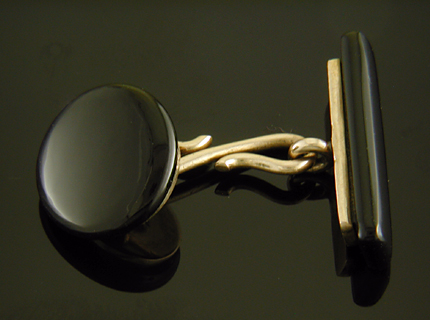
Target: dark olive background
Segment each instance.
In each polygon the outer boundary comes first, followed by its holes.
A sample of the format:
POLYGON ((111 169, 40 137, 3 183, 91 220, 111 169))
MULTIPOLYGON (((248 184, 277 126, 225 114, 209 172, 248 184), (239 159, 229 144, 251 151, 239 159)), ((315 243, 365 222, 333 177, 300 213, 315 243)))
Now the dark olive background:
MULTIPOLYGON (((0 318, 5 319, 373 319, 425 319, 429 312, 429 223, 428 184, 430 180, 428 134, 430 89, 429 28, 430 5, 424 1, 381 2, 345 1, 213 1, 205 3, 198 1, 167 2, 129 1, 107 2, 65 1, 15 1, 0 5, 0 49, 1 145, 0 318), (281 131, 324 137, 324 113, 327 102, 326 60, 340 56, 340 35, 351 30, 362 30, 374 47, 378 70, 385 136, 393 226, 394 251, 390 284, 379 303, 369 308, 358 307, 352 301, 349 279, 336 277, 332 250, 329 205, 327 200, 307 201, 290 207, 273 203, 248 191, 237 191, 229 197, 216 196, 213 187, 171 205, 179 220, 182 231, 181 260, 175 276, 161 289, 144 293, 124 293, 100 285, 73 268, 54 248, 47 238, 39 218, 35 171, 38 148, 50 123, 66 103, 89 88, 108 83, 126 83, 145 88, 159 99, 171 115, 180 139, 190 139, 200 134, 212 134, 215 144, 281 131)), ((252 174, 283 186, 286 178, 252 172, 252 174)))

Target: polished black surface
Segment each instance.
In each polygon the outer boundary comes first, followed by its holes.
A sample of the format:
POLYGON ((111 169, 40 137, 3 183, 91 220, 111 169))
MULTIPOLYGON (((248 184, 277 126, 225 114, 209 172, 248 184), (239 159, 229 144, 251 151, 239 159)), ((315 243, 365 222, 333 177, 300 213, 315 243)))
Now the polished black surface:
POLYGON ((177 144, 173 125, 163 107, 149 94, 137 88, 125 85, 109 85, 90 90, 69 103, 53 122, 41 146, 37 167, 37 181, 41 200, 53 218, 68 229, 84 235, 103 235, 142 223, 155 213, 166 197, 174 180, 177 163, 177 144))
MULTIPOLYGON (((429 1, 271 1, 130 1, 85 1, 15 1, 2 3, 0 66, 0 110, 0 213, 0 319, 206 319, 210 320, 319 319, 379 320, 384 319, 427 319, 430 312, 428 267, 430 260, 429 244, 430 206, 428 199, 430 175, 428 140, 430 85, 428 58, 430 54, 429 27, 430 5, 429 1), (176 214, 181 228, 180 262, 172 278, 156 290, 134 293, 106 286, 101 274, 95 281, 67 261, 50 241, 42 225, 39 213, 39 195, 35 181, 35 166, 41 142, 52 121, 71 100, 91 88, 110 83, 130 83, 149 91, 163 103, 174 123, 179 140, 189 140, 201 134, 212 134, 215 145, 275 132, 291 132, 310 137, 324 138, 324 110, 328 101, 326 64, 329 59, 340 58, 340 37, 350 30, 361 30, 371 42, 376 58, 384 128, 394 245, 389 284, 379 302, 368 308, 359 307, 352 298, 350 278, 340 278, 335 274, 329 204, 327 200, 303 201, 294 205, 282 205, 240 188, 225 197, 215 194, 215 184, 169 205, 176 214)), ((246 175, 261 179, 283 190, 289 178, 249 170, 246 175)), ((110 267, 95 269, 112 275, 110 267)))
POLYGON ((361 32, 349 32, 342 37, 342 76, 344 91, 344 102, 346 125, 347 154, 349 165, 349 172, 351 196, 351 207, 352 217, 362 251, 370 268, 382 270, 389 269, 392 252, 390 204, 388 190, 388 180, 386 167, 385 148, 378 82, 374 56, 369 42, 361 32))

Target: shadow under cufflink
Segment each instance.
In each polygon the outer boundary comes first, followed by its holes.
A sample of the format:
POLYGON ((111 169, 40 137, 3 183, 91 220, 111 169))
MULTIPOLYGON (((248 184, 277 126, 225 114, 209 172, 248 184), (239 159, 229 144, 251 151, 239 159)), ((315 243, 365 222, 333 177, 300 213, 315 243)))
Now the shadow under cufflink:
MULTIPOLYGON (((287 189, 281 189, 257 177, 244 173, 245 171, 225 173, 214 170, 209 170, 202 174, 190 177, 178 184, 173 192, 169 202, 175 201, 191 195, 216 184, 215 193, 219 195, 228 196, 237 190, 247 190, 255 193, 273 202, 285 205, 294 205, 306 200, 317 200, 328 199, 330 204, 333 244, 336 272, 338 276, 351 277, 352 294, 355 303, 360 306, 371 306, 378 302, 388 286, 390 273, 390 263, 379 267, 375 261, 381 260, 381 250, 376 249, 373 256, 368 254, 369 250, 362 250, 360 242, 353 246, 348 246, 345 241, 340 230, 334 181, 332 172, 310 173, 288 176, 287 189)), ((264 152, 270 156, 282 159, 286 157, 280 149, 264 152)), ((367 246, 380 246, 378 241, 367 241, 367 246)))
POLYGON ((329 174, 312 175, 304 174, 297 176, 291 178, 290 184, 304 183, 302 181, 313 181, 318 188, 323 188, 325 192, 317 192, 318 196, 307 198, 310 200, 317 200, 325 198, 329 200, 332 226, 332 237, 336 274, 341 277, 350 277, 352 294, 354 302, 360 306, 371 306, 377 303, 383 295, 389 283, 390 273, 390 263, 382 265, 377 263, 382 259, 385 251, 381 250, 379 241, 367 241, 367 247, 375 246, 374 255, 369 255, 369 250, 362 248, 362 242, 358 242, 354 245, 347 245, 341 231, 339 222, 333 176, 329 174))
MULTIPOLYGON (((289 177, 287 190, 281 189, 259 178, 243 173, 232 174, 222 173, 211 169, 204 174, 189 178, 177 185, 171 197, 171 201, 175 201, 212 186, 216 185, 215 193, 227 197, 237 190, 248 190, 264 197, 276 203, 287 205, 294 205, 306 200, 315 200, 328 199, 330 204, 334 256, 336 272, 338 276, 351 278, 351 284, 353 299, 358 306, 370 306, 375 304, 380 300, 388 285, 390 276, 390 263, 383 265, 376 263, 382 259, 383 251, 379 250, 379 240, 373 241, 365 240, 366 247, 363 251, 363 240, 351 246, 347 245, 341 233, 337 209, 337 205, 333 175, 330 171, 314 174, 305 173, 289 177), (368 247, 375 247, 374 254, 370 256, 368 247)), ((280 156, 272 150, 271 156, 280 156)))
MULTIPOLYGON (((247 190, 258 194, 276 203, 287 205, 294 205, 306 200, 316 200, 329 199, 331 215, 333 246, 336 272, 338 276, 351 278, 351 284, 353 299, 356 304, 360 306, 372 306, 380 300, 388 285, 390 276, 390 264, 383 266, 378 265, 377 261, 381 260, 381 254, 380 250, 376 249, 373 256, 368 256, 369 249, 363 250, 359 243, 353 246, 348 246, 345 241, 340 230, 333 176, 331 173, 323 172, 324 173, 312 174, 305 173, 299 175, 289 176, 287 190, 283 190, 259 178, 245 174, 230 176, 219 183, 215 191, 218 195, 230 195, 237 190, 247 190)), ((374 242, 368 242, 367 246, 379 246, 378 240, 374 242)))
POLYGON ((155 290, 166 284, 175 274, 180 261, 179 238, 179 228, 175 215, 165 206, 154 218, 125 234, 93 240, 80 237, 64 230, 50 217, 43 205, 39 204, 40 218, 44 229, 50 241, 63 258, 81 273, 94 281, 112 289, 128 292, 145 292, 155 290))

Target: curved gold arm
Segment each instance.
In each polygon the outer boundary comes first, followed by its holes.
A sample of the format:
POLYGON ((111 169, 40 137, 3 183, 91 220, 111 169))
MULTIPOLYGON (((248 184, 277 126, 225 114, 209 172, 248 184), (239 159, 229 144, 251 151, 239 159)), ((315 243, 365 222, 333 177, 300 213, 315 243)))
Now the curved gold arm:
POLYGON ((255 154, 252 152, 258 152, 274 148, 287 148, 299 141, 306 140, 303 136, 287 133, 279 133, 235 142, 190 153, 180 159, 179 168, 179 175, 200 166, 219 160, 214 167, 220 171, 227 171, 234 168, 253 168, 274 173, 287 174, 297 174, 312 168, 315 162, 315 154, 311 154, 312 151, 318 152, 325 152, 329 153, 327 145, 324 141, 315 138, 311 138, 312 142, 315 140, 322 141, 318 146, 324 145, 325 149, 318 148, 316 151, 306 147, 306 151, 311 150, 310 153, 299 159, 289 160, 279 160, 255 154))
POLYGON ((188 141, 179 141, 178 144, 180 150, 181 156, 184 156, 188 154, 202 150, 207 148, 211 145, 212 141, 212 137, 209 135, 201 135, 192 140, 188 141))
POLYGON ((215 169, 219 171, 229 171, 238 168, 253 168, 268 172, 282 174, 299 174, 311 168, 315 161, 314 158, 304 158, 293 160, 280 160, 256 154, 248 153, 238 153, 223 157, 215 163, 215 169))

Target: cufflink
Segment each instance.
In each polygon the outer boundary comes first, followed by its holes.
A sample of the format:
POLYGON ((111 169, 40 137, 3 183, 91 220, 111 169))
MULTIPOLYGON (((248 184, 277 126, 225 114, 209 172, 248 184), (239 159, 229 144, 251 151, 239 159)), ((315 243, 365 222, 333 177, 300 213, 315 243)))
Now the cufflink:
POLYGON ((328 141, 286 133, 268 135, 211 147, 212 137, 204 135, 190 141, 178 141, 173 124, 165 108, 149 93, 133 86, 121 84, 106 85, 89 90, 70 102, 53 121, 42 143, 37 162, 37 184, 41 202, 51 218, 64 229, 78 236, 97 239, 128 232, 152 218, 168 201, 181 175, 205 165, 213 163, 215 170, 222 172, 237 170, 257 169, 273 173, 299 176, 304 173, 327 172, 334 182, 333 219, 333 234, 337 275, 351 276, 354 299, 359 305, 371 305, 379 299, 388 283, 392 248, 388 185, 380 103, 375 61, 370 44, 361 32, 352 32, 344 35, 341 41, 341 59, 328 60, 328 71, 330 134, 328 141), (261 153, 274 148, 288 148, 289 159, 283 160, 270 157, 261 153))

